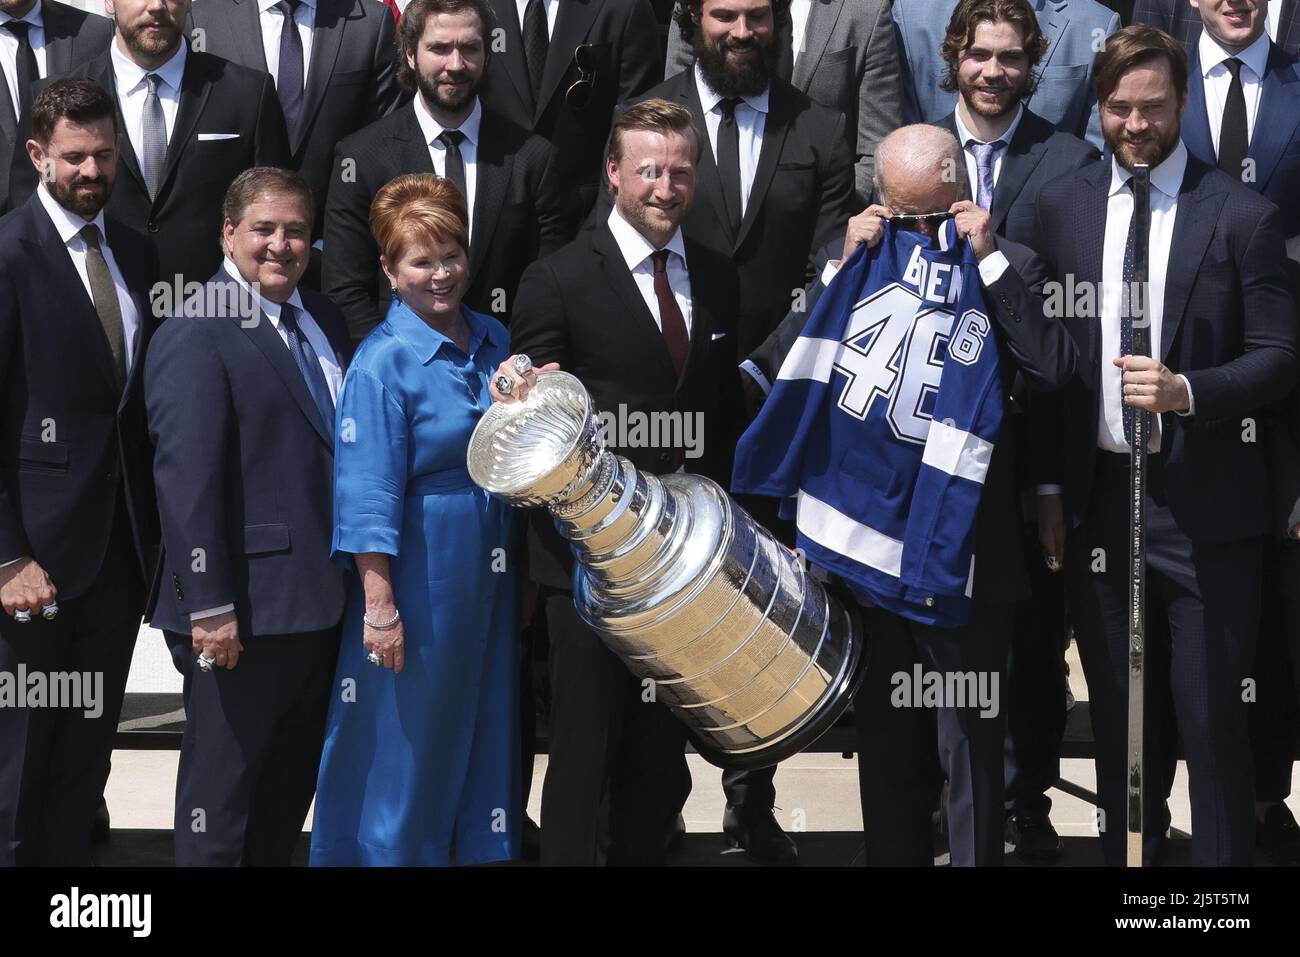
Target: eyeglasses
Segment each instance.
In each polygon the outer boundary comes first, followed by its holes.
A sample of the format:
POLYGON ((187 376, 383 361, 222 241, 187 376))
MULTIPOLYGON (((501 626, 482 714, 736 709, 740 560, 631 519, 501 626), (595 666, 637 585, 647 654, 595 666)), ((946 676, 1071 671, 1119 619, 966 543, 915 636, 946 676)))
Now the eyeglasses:
POLYGON ((939 228, 944 222, 953 218, 953 214, 947 211, 920 214, 901 214, 892 216, 887 220, 893 227, 909 230, 916 230, 923 227, 934 230, 939 228))
POLYGON ((584 43, 576 47, 574 55, 574 63, 579 73, 579 78, 566 90, 565 97, 567 103, 574 109, 584 109, 590 101, 595 79, 595 61, 592 45, 584 43))

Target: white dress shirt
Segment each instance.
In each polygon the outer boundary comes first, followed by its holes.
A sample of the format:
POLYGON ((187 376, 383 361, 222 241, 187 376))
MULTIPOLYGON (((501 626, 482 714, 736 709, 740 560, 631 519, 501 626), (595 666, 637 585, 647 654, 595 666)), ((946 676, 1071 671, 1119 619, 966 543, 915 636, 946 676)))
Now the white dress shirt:
MULTIPOLYGON (((87 294, 94 303, 87 267, 87 246, 80 233, 88 224, 86 220, 61 206, 50 194, 42 181, 37 191, 37 195, 67 249, 69 256, 87 294)), ((102 209, 92 222, 99 229, 101 250, 112 278, 122 319, 126 369, 129 376, 135 358, 136 340, 140 329, 141 318, 106 238, 102 209)))
POLYGON ((125 121, 126 133, 137 158, 143 155, 143 113, 148 90, 146 75, 151 72, 160 78, 157 91, 164 115, 168 140, 170 144, 178 113, 180 92, 188 47, 183 39, 173 57, 156 70, 146 71, 127 57, 120 47, 119 36, 110 46, 110 54, 115 80, 117 98, 125 121))
MULTIPOLYGON (((654 286, 654 263, 651 255, 657 250, 647 239, 622 217, 617 208, 610 212, 607 223, 644 302, 662 332, 662 319, 654 286)), ((664 248, 670 252, 665 268, 670 288, 682 314, 689 338, 692 321, 692 305, 691 288, 682 233, 679 228, 664 248)))
POLYGON ((1268 0, 1266 22, 1266 30, 1269 37, 1276 43, 1277 33, 1281 12, 1282 0, 1268 0))
MULTIPOLYGON (((543 0, 543 5, 546 16, 548 37, 553 36, 559 4, 558 0, 543 0)), ((515 4, 521 29, 523 24, 528 0, 515 0, 515 4)))
MULTIPOLYGON (((264 53, 268 72, 274 81, 278 78, 280 43, 285 17, 277 7, 278 0, 258 0, 259 15, 264 53)), ((294 14, 294 21, 301 39, 303 54, 303 78, 305 87, 311 60, 313 32, 317 0, 300 0, 294 14)))
POLYGON ((811 8, 812 0, 793 0, 790 10, 792 21, 792 48, 796 58, 806 50, 806 37, 807 23, 811 8))
MULTIPOLYGON (((302 302, 299 292, 296 288, 287 301, 297 308, 299 329, 315 351, 327 383, 332 401, 336 402, 342 383, 342 371, 329 341, 302 302)), ((284 343, 287 351, 289 347, 288 337, 280 322, 282 304, 258 296, 258 305, 284 343)), ((190 613, 190 621, 194 622, 234 611, 236 606, 232 603, 190 613)), ((226 257, 223 261, 223 269, 242 289, 251 291, 250 285, 243 277, 234 263, 226 257)), ((186 321, 178 318, 170 321, 186 321)))
MULTIPOLYGON (((40 78, 48 77, 48 72, 42 11, 42 4, 38 1, 25 15, 19 18, 0 12, 0 25, 18 18, 31 24, 28 34, 29 42, 33 50, 40 78)), ((19 44, 16 36, 7 29, 0 29, 0 63, 9 92, 15 115, 20 113, 16 62, 19 44)))
POLYGON ((1004 144, 1002 149, 996 151, 994 156, 993 179, 994 189, 998 181, 1009 145, 1023 116, 1024 108, 1022 103, 1018 108, 1014 118, 1002 135, 991 141, 983 140, 968 129, 962 120, 960 110, 954 109, 954 119, 958 134, 958 140, 963 152, 970 185, 970 196, 974 199, 978 194, 978 164, 974 153, 967 147, 968 143, 1000 142, 1004 144))
MULTIPOLYGON (((1098 435, 1098 446, 1107 452, 1128 453, 1129 445, 1124 433, 1122 390, 1123 371, 1111 361, 1120 357, 1121 315, 1123 296, 1123 261, 1134 205, 1133 192, 1124 186, 1131 174, 1112 157, 1112 176, 1108 194, 1104 239, 1100 321, 1101 329, 1098 435)), ((1151 355, 1158 360, 1162 354, 1162 328, 1166 281, 1179 196, 1189 154, 1180 140, 1172 155, 1151 171, 1151 211, 1148 278, 1150 294, 1146 304, 1150 327, 1151 355)), ((1153 415, 1149 451, 1160 451, 1161 416, 1153 415)), ((1186 385, 1190 399, 1191 388, 1185 377, 1180 376, 1186 385)))
MULTIPOLYGON (((769 107, 769 89, 765 89, 760 95, 744 98, 735 108, 735 119, 738 129, 741 196, 741 217, 745 214, 761 152, 766 117, 769 107)), ((697 90, 705 117, 710 146, 716 162, 718 137, 722 118, 721 96, 708 86, 697 63, 694 68, 697 90)))
MULTIPOLYGON (((459 146, 465 170, 468 218, 468 232, 472 242, 474 231, 474 206, 476 191, 477 146, 480 136, 480 130, 483 111, 480 99, 476 98, 472 111, 459 128, 464 137, 459 146)), ((437 176, 446 176, 446 147, 438 138, 446 129, 432 116, 423 100, 422 94, 417 94, 413 101, 415 114, 428 149, 437 176)))
MULTIPOLYGON (((1207 115, 1214 149, 1217 157, 1226 99, 1233 80, 1225 62, 1235 55, 1223 49, 1210 35, 1208 31, 1203 30, 1198 41, 1198 47, 1204 86, 1207 115)), ((1262 76, 1265 71, 1270 47, 1270 38, 1263 33, 1255 42, 1234 56, 1243 63, 1240 74, 1246 109, 1248 144, 1253 136, 1262 92, 1262 76)))

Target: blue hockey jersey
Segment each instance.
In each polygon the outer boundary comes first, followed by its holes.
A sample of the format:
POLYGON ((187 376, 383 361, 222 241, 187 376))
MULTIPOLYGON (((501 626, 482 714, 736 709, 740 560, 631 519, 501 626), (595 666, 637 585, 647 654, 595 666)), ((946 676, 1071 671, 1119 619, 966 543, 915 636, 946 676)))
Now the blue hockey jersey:
POLYGON ((883 240, 873 251, 862 247, 843 265, 822 296, 782 366, 764 408, 738 445, 732 490, 784 498, 783 513, 795 513, 799 544, 810 561, 837 574, 873 603, 910 619, 947 628, 967 622, 973 581, 975 516, 1004 412, 996 344, 982 295, 976 259, 966 242, 957 243, 953 222, 947 221, 935 239, 886 225, 883 240))

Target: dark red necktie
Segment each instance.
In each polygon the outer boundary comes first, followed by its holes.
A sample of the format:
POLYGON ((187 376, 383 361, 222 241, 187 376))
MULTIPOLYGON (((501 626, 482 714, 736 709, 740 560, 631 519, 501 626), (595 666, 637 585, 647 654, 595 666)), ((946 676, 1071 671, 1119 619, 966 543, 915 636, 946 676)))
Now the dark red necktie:
POLYGON ((689 336, 683 315, 673 294, 666 271, 666 265, 670 252, 666 250, 658 250, 651 255, 654 262, 654 288, 659 308, 661 329, 671 356, 676 374, 680 378, 686 363, 689 346, 689 336))

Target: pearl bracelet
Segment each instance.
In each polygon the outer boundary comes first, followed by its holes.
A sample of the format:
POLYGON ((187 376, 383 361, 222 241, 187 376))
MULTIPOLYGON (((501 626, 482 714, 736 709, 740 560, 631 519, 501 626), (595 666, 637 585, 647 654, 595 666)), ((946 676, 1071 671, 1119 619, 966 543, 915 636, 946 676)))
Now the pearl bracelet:
POLYGON ((367 626, 379 630, 384 630, 389 629, 396 625, 400 620, 400 613, 395 609, 394 615, 389 621, 381 623, 371 621, 367 615, 363 613, 363 623, 367 626))

